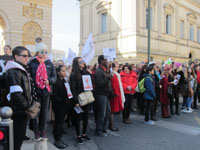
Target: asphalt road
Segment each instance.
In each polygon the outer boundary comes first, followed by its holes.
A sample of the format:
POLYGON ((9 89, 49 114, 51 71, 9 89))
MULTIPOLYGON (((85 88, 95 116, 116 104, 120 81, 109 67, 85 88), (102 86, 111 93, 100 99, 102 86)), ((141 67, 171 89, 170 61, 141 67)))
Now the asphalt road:
POLYGON ((162 119, 160 116, 160 112, 158 112, 158 121, 153 125, 145 125, 143 119, 144 121, 144 116, 139 115, 136 113, 131 113, 131 119, 134 123, 130 125, 122 124, 122 116, 115 116, 115 127, 119 127, 120 131, 114 132, 109 131, 109 136, 104 138, 94 137, 96 143, 99 150, 199 150, 200 148, 200 109, 190 114, 185 114, 183 113, 179 116, 176 115, 169 119, 162 119))

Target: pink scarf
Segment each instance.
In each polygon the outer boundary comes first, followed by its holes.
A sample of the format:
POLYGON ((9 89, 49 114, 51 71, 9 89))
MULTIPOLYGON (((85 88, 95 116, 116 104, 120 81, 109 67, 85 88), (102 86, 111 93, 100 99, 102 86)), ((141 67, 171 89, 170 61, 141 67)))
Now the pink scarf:
POLYGON ((51 89, 49 85, 46 85, 45 86, 44 81, 48 79, 48 77, 45 64, 44 62, 45 60, 38 57, 36 57, 36 58, 40 64, 39 65, 36 72, 36 86, 37 84, 38 88, 43 89, 46 87, 47 91, 50 92, 51 92, 51 89))

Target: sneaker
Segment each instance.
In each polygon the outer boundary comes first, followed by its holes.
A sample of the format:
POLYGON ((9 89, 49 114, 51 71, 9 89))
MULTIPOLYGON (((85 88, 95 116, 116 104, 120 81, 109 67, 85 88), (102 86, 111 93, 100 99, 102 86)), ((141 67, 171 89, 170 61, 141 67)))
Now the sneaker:
POLYGON ((40 135, 42 140, 46 140, 44 141, 48 140, 47 135, 46 137, 46 132, 44 131, 42 131, 40 135))
POLYGON ((82 138, 81 136, 82 140, 87 141, 92 141, 92 139, 87 135, 83 136, 82 134, 82 138))
POLYGON ((154 125, 154 122, 151 120, 147 121, 145 121, 145 124, 150 125, 154 125))
POLYGON ((185 108, 181 108, 181 112, 184 112, 185 108))
POLYGON ((54 144, 57 148, 62 149, 64 149, 68 146, 66 145, 60 140, 56 141, 55 140, 54 144))
POLYGON ((79 145, 84 144, 82 138, 81 137, 77 137, 77 140, 78 144, 81 144, 79 145))
POLYGON ((192 113, 192 111, 188 108, 186 109, 184 109, 183 112, 186 113, 192 113))
POLYGON ((191 108, 188 109, 192 112, 195 111, 191 108))
POLYGON ((35 132, 35 141, 37 141, 37 142, 41 140, 40 133, 41 132, 37 132, 36 134, 35 132))

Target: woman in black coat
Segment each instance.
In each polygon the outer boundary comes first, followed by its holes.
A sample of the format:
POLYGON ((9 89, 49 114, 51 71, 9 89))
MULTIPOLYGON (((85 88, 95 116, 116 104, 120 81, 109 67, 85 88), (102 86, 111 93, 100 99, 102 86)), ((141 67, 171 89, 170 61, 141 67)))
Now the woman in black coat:
POLYGON ((64 65, 60 65, 56 68, 57 76, 57 80, 53 87, 54 91, 53 90, 52 106, 55 116, 55 123, 53 127, 53 133, 55 142, 54 143, 55 146, 61 149, 65 149, 67 146, 67 144, 62 141, 63 130, 63 126, 64 122, 67 112, 70 112, 71 110, 72 104, 72 100, 68 96, 67 92, 69 92, 64 85, 69 83, 66 83, 64 78, 66 77, 66 68, 64 65))
POLYGON ((73 97, 73 105, 78 108, 80 107, 85 112, 78 114, 74 111, 73 110, 74 118, 74 123, 76 131, 77 138, 77 142, 80 144, 83 144, 83 140, 91 141, 91 138, 86 134, 88 123, 88 114, 89 106, 88 104, 84 106, 81 107, 79 103, 78 99, 78 95, 83 92, 84 92, 83 82, 82 77, 82 75, 90 75, 90 74, 87 70, 86 65, 84 61, 81 57, 77 57, 73 60, 72 71, 72 72, 70 76, 70 84, 73 97), (80 129, 80 115, 82 115, 83 125, 83 129, 82 134, 81 136, 80 129))

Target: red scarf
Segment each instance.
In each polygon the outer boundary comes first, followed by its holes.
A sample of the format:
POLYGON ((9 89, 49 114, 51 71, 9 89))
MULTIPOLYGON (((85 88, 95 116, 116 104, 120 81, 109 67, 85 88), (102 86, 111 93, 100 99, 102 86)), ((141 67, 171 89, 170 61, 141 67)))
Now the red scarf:
POLYGON ((36 86, 37 84, 38 88, 43 89, 46 87, 47 91, 50 92, 51 92, 51 90, 50 85, 46 85, 45 86, 44 81, 48 79, 48 77, 45 64, 44 62, 45 60, 38 57, 36 57, 36 58, 40 64, 39 65, 36 72, 36 86))
POLYGON ((98 66, 101 67, 106 73, 107 70, 104 66, 100 65, 98 66))

